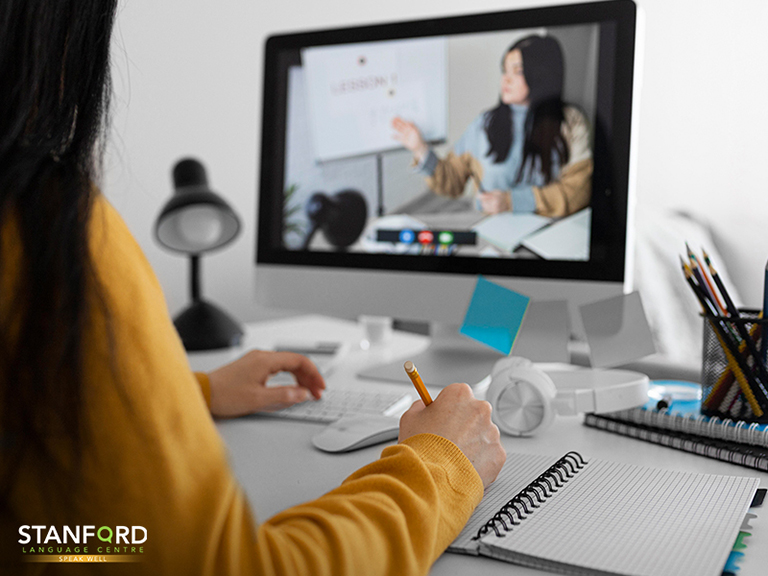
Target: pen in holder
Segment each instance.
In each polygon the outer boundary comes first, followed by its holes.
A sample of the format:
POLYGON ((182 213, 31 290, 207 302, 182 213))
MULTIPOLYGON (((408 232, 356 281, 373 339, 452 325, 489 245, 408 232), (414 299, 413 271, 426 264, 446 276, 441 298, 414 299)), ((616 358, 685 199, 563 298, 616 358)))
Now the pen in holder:
POLYGON ((702 314, 704 322, 702 363, 702 414, 723 419, 739 420, 751 423, 768 423, 768 367, 765 359, 761 354, 761 339, 768 329, 768 318, 759 318, 759 312, 752 310, 742 310, 739 317, 702 314))

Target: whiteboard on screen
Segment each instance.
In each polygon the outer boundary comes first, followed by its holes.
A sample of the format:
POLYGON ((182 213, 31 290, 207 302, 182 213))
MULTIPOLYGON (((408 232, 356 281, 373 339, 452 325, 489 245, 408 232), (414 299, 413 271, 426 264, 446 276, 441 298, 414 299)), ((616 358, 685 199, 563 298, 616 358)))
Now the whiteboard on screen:
POLYGON ((445 140, 447 135, 447 85, 446 38, 436 38, 387 41, 306 48, 302 50, 302 64, 305 73, 309 120, 314 157, 317 162, 376 153, 402 147, 393 137, 392 120, 396 115, 414 123, 427 141, 445 140))

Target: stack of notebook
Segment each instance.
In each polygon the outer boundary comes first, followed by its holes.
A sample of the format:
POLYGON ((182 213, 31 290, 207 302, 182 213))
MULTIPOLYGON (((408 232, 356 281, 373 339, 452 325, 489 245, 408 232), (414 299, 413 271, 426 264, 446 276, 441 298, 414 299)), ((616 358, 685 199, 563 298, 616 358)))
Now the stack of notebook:
POLYGON ((658 410, 656 400, 650 400, 645 406, 611 413, 597 414, 586 414, 585 425, 704 456, 768 472, 768 425, 750 423, 700 415, 700 400, 672 401, 667 409, 658 410))

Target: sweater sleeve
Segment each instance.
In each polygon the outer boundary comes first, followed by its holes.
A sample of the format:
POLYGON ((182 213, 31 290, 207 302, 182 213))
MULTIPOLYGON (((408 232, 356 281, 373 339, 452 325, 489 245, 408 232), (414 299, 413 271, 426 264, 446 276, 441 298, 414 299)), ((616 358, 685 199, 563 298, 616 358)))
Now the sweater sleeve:
POLYGON ((451 198, 457 198, 463 194, 468 180, 472 178, 477 192, 478 184, 482 180, 484 171, 481 163, 477 158, 479 143, 479 135, 483 128, 483 115, 480 115, 470 124, 454 145, 452 150, 442 159, 438 158, 434 151, 430 149, 418 169, 427 176, 427 185, 434 193, 451 198))
POLYGON ((590 143, 590 132, 587 120, 576 108, 568 107, 565 110, 565 120, 563 124, 562 133, 569 147, 569 162, 562 168, 559 178, 542 187, 532 186, 537 214, 549 217, 564 217, 588 206, 591 199, 591 181, 593 170, 593 161, 590 143))
POLYGON ((444 159, 438 159, 431 150, 430 155, 435 159, 431 162, 434 167, 431 175, 427 179, 427 184, 432 191, 441 196, 452 198, 457 198, 463 194, 468 179, 472 178, 476 183, 482 180, 483 171, 481 163, 469 151, 459 155, 453 152, 449 152, 444 159))
POLYGON ((207 406, 210 410, 211 402, 211 397, 210 380, 208 374, 201 372, 195 372, 194 375, 197 380, 202 392, 207 406))
POLYGON ((262 524, 257 531, 255 553, 252 559, 256 573, 271 574, 326 574, 330 575, 387 574, 397 575, 424 574, 460 531, 483 496, 482 482, 462 452, 453 444, 441 437, 430 435, 419 435, 384 450, 380 459, 352 474, 340 487, 317 499, 282 512, 262 524))
MULTIPOLYGON (((96 433, 83 462, 83 485, 89 487, 80 511, 83 518, 97 518, 102 525, 138 525, 147 529, 140 560, 151 573, 210 576, 252 574, 424 574, 461 529, 482 497, 482 481, 464 454, 453 443, 434 435, 419 435, 384 450, 380 458, 353 474, 332 492, 282 512, 258 525, 227 461, 227 452, 206 406, 210 389, 205 375, 194 374, 172 323, 158 281, 123 221, 103 198, 95 206, 92 246, 95 267, 110 314, 95 319, 89 333, 85 373, 88 384, 89 425, 96 433)), ((40 496, 41 487, 31 481, 23 485, 21 517, 44 517, 46 499, 40 496)), ((289 447, 281 448, 281 457, 295 458, 289 447)))

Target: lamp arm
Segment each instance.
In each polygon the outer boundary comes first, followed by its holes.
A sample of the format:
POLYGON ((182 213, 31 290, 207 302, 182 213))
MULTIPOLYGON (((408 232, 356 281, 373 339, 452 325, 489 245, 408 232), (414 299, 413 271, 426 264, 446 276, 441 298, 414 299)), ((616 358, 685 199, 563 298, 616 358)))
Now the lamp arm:
POLYGON ((190 295, 192 302, 198 302, 201 300, 200 277, 200 254, 192 254, 190 257, 190 295))

